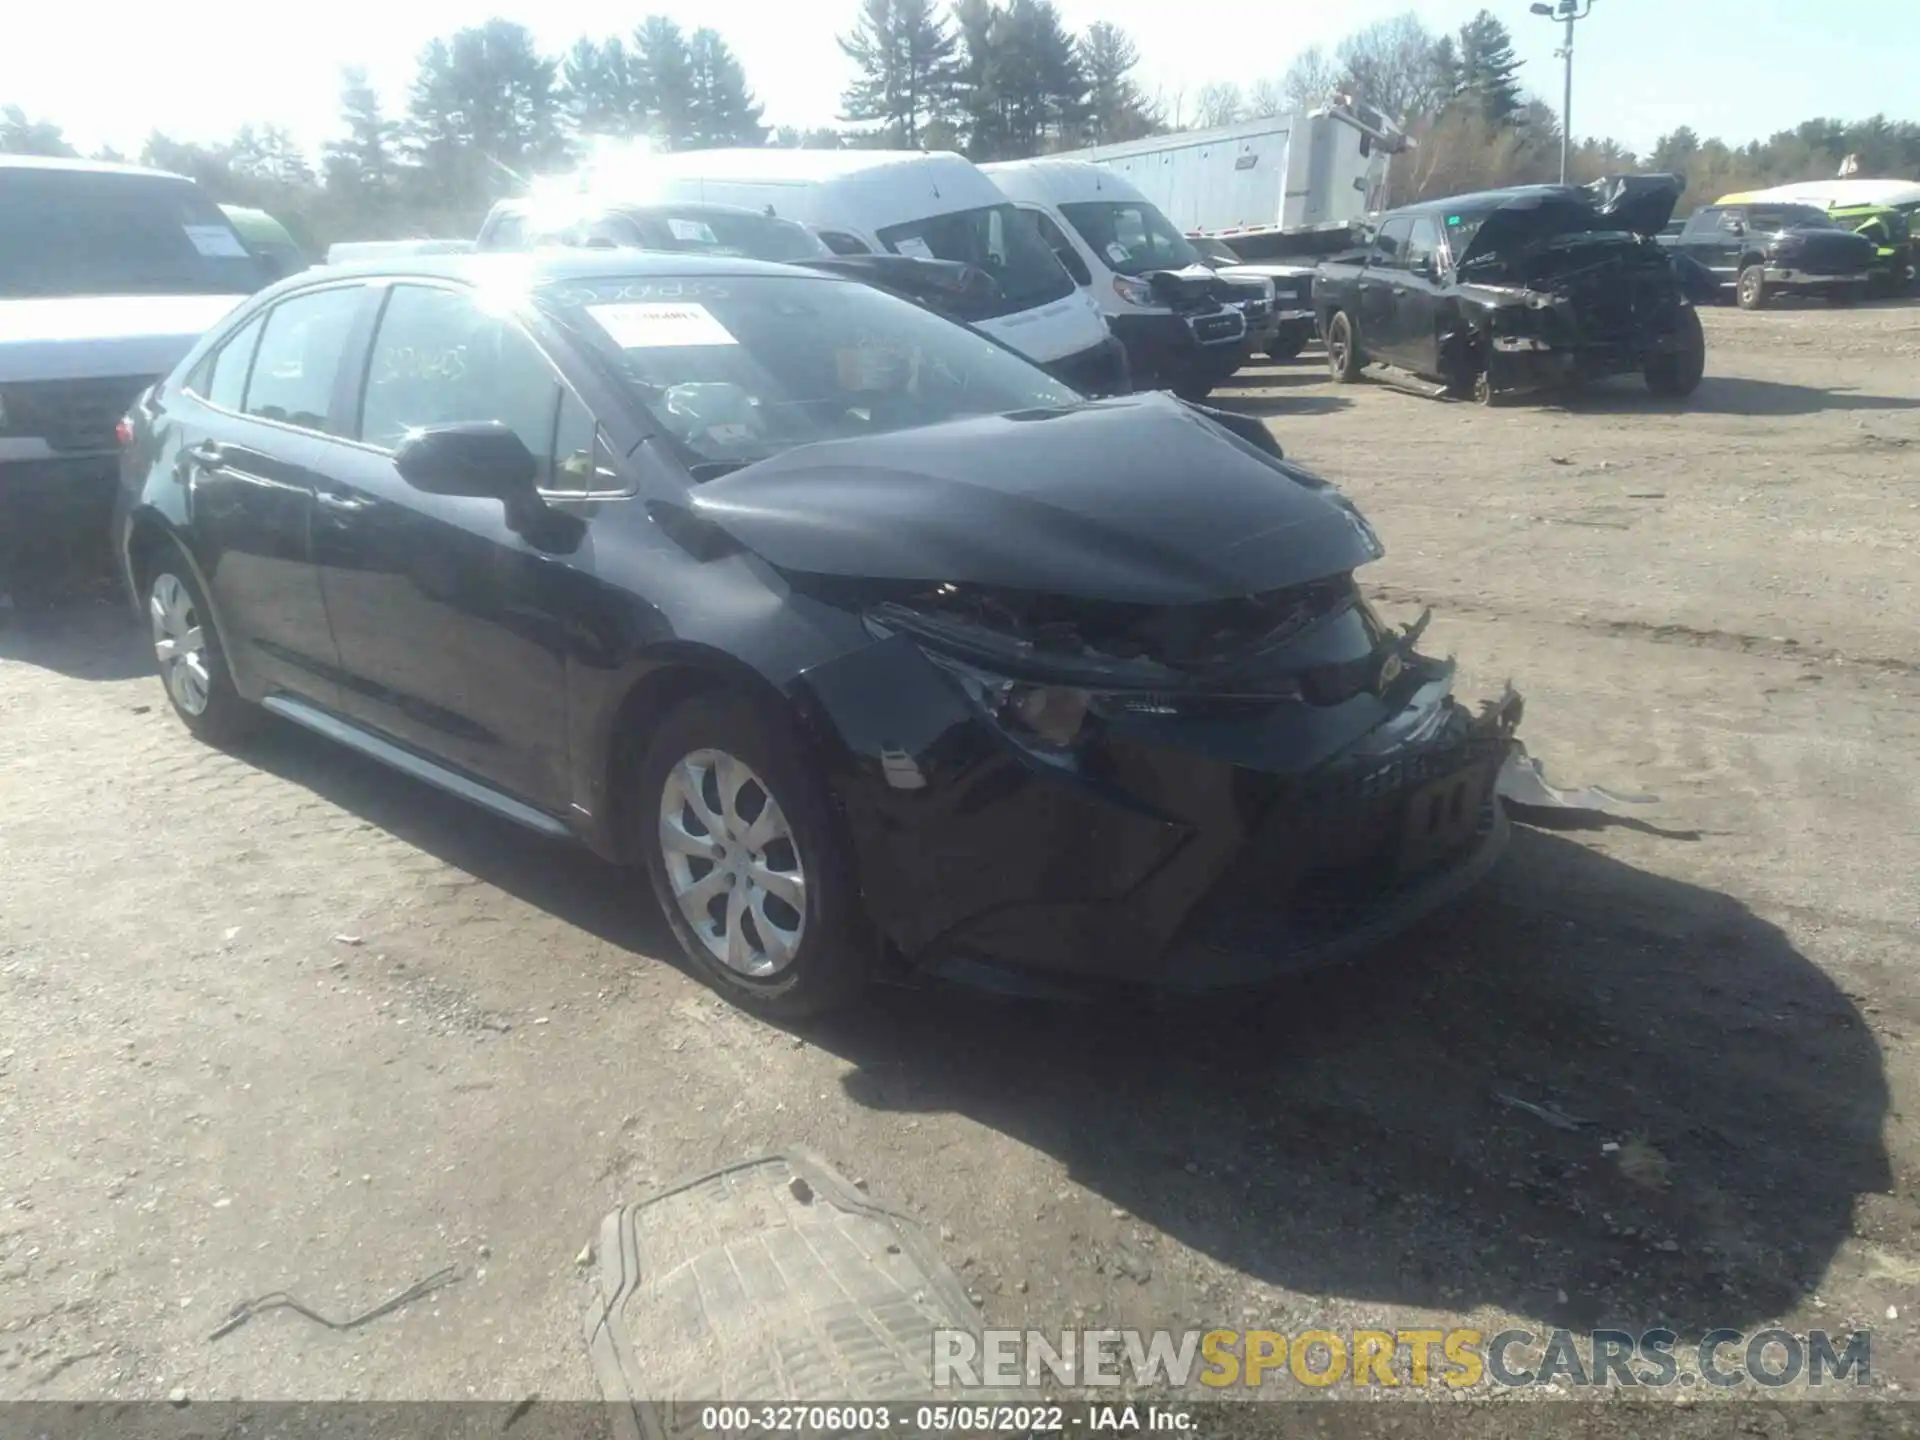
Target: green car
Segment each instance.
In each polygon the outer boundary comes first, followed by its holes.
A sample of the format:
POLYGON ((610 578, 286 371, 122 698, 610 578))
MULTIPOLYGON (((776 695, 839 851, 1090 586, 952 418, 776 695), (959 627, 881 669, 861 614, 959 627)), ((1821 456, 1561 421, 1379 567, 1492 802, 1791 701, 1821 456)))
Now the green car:
POLYGON ((1915 287, 1916 250, 1908 215, 1897 209, 1871 205, 1832 206, 1828 212, 1836 222, 1872 240, 1877 248, 1869 285, 1870 293, 1897 295, 1911 293, 1915 287))
POLYGON ((220 208, 248 248, 264 262, 273 267, 277 279, 305 270, 312 264, 284 225, 267 212, 253 208, 224 204, 220 208))

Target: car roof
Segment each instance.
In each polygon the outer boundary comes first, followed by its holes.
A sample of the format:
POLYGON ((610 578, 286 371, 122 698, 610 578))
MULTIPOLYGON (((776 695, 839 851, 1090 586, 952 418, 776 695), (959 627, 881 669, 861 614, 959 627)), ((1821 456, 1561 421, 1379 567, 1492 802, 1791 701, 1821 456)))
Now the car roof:
MULTIPOLYGON (((643 199, 621 198, 617 189, 589 190, 566 192, 560 197, 570 208, 599 207, 611 212, 633 214, 660 211, 671 211, 684 216, 708 214, 754 218, 792 225, 799 223, 768 215, 764 209, 718 202, 655 197, 643 199)), ((529 214, 555 201, 543 198, 522 197, 497 202, 495 213, 508 214, 529 214)))
POLYGON ((1590 197, 1578 187, 1547 184, 1534 184, 1495 189, 1418 202, 1394 210, 1381 217, 1382 222, 1400 216, 1420 216, 1443 213, 1488 213, 1522 200, 1541 201, 1553 198, 1565 198, 1584 204, 1590 204, 1590 197))
POLYGON ((810 149, 769 146, 604 157, 599 167, 612 176, 624 170, 623 159, 641 173, 650 168, 667 177, 697 176, 714 180, 805 182, 830 180, 882 169, 906 166, 974 171, 972 162, 953 151, 854 149, 810 149))
POLYGON ((304 278, 424 278, 460 281, 479 286, 498 283, 530 286, 555 281, 584 281, 600 279, 790 276, 838 279, 807 268, 746 259, 624 249, 547 250, 479 253, 410 254, 389 259, 369 259, 329 265, 322 270, 304 272, 304 278))
POLYGON ((1120 202, 1140 202, 1146 198, 1126 175, 1108 166, 1085 160, 1071 160, 1048 157, 987 163, 977 167, 1007 193, 1024 195, 1038 191, 1055 203, 1073 203, 1109 193, 1120 202))
POLYGON ((63 157, 47 157, 26 155, 0 154, 0 169, 27 169, 101 175, 119 175, 133 177, 170 179, 193 183, 190 178, 173 172, 131 164, 63 157))

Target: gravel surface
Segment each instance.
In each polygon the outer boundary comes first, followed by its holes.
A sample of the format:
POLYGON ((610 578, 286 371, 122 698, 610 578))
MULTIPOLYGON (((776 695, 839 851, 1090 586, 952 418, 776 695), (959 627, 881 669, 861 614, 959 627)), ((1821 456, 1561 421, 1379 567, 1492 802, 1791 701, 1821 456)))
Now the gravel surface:
POLYGON ((550 1399, 596 1395, 580 1336, 596 1222, 622 1198, 753 1153, 802 1144, 923 1221, 994 1325, 1275 1328, 1583 1326, 1875 1330, 1873 1397, 1920 1387, 1911 1330, 1920 1266, 1912 1094, 1920 1069, 1914 873, 1920 868, 1920 306, 1710 312, 1708 378, 1691 404, 1664 404, 1622 381, 1560 406, 1487 409, 1326 382, 1316 361, 1250 372, 1219 399, 1269 417, 1289 453, 1345 486, 1378 525, 1390 554, 1364 577, 1395 619, 1435 608, 1427 647, 1458 654, 1469 694, 1513 680, 1529 699, 1524 736, 1555 778, 1661 795, 1645 821, 1577 831, 1523 830, 1493 881, 1399 948, 1283 992, 1271 1005, 1135 1014, 892 992, 835 1021, 788 1032, 743 1017, 661 959, 670 945, 643 883, 287 729, 227 755, 192 742, 169 711, 125 609, 82 599, 0 620, 0 1398, 550 1399), (280 1289, 341 1320, 452 1264, 461 1279, 361 1328, 336 1332, 279 1309, 209 1341, 237 1302, 280 1289), (1514 1099, 1578 1119, 1559 1129, 1514 1099))

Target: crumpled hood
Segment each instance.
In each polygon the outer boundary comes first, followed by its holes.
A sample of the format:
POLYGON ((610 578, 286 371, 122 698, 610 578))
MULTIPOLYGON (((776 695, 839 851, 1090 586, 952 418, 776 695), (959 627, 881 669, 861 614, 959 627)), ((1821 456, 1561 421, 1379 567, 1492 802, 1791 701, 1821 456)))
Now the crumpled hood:
POLYGON ((1202 603, 1265 592, 1352 570, 1382 553, 1370 527, 1337 491, 1254 448, 1168 396, 1154 394, 1100 402, 1066 411, 1030 411, 799 447, 697 487, 687 502, 696 513, 780 569, 813 574, 910 582, 968 584, 1154 605, 1202 603))
POLYGON ((1487 215, 1463 253, 1455 259, 1456 268, 1463 268, 1476 259, 1502 251, 1511 251, 1555 237, 1595 232, 1624 232, 1644 237, 1656 236, 1670 219, 1682 188, 1677 177, 1669 175, 1612 176, 1584 187, 1542 186, 1517 195, 1487 215))
POLYGON ((101 296, 0 299, 0 383, 154 375, 168 373, 204 333, 247 297, 237 294, 213 295, 101 296))

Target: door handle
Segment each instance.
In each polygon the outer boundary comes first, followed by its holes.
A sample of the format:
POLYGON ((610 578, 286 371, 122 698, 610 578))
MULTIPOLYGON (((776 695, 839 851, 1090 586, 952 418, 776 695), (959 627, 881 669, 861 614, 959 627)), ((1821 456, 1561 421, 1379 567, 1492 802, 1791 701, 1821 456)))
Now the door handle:
POLYGON ((351 513, 368 509, 373 502, 363 498, 335 492, 319 492, 316 497, 319 504, 327 509, 341 513, 351 513))
POLYGON ((1408 292, 1405 286, 1396 284, 1392 288, 1392 293, 1397 296, 1403 296, 1408 292))
POLYGON ((215 468, 225 463, 226 457, 225 447, 215 442, 202 442, 186 448, 184 454, 189 462, 202 468, 215 468))

